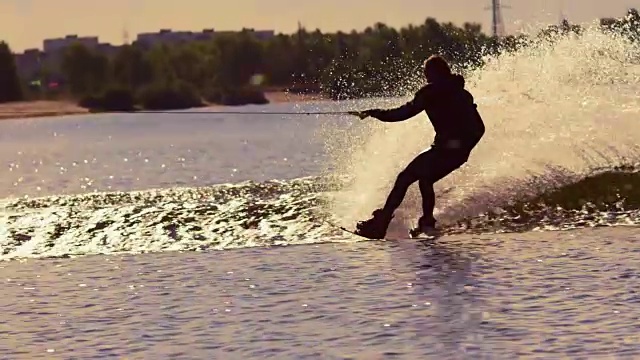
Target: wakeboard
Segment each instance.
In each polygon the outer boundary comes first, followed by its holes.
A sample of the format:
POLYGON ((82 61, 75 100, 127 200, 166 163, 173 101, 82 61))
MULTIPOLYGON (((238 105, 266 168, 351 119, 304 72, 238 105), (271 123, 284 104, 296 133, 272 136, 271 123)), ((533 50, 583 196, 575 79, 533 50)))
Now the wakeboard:
POLYGON ((431 235, 427 235, 423 234, 416 236, 412 236, 407 232, 406 236, 394 237, 390 237, 388 236, 382 239, 370 239, 362 236, 358 234, 353 230, 337 224, 328 221, 324 221, 328 224, 341 230, 364 239, 369 240, 385 240, 389 241, 404 240, 427 241, 435 240, 443 236, 445 234, 431 235))

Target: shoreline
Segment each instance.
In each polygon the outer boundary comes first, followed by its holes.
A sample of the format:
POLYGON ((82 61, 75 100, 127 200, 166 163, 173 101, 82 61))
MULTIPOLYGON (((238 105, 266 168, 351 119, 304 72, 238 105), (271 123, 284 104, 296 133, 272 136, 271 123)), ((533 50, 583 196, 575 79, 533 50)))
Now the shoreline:
MULTIPOLYGON (((32 101, 13 102, 0 104, 0 120, 20 119, 50 117, 72 115, 85 115, 92 114, 88 109, 80 107, 74 102, 67 100, 30 100, 32 101)), ((269 100, 269 104, 286 103, 295 103, 326 100, 330 100, 322 94, 299 94, 282 91, 265 91, 265 97, 269 100)), ((225 105, 217 104, 207 104, 200 109, 211 108, 225 107, 225 105)))
POLYGON ((35 100, 29 101, 4 103, 0 104, 0 120, 21 119, 43 117, 90 114, 89 110, 81 107, 70 101, 66 100, 35 100))

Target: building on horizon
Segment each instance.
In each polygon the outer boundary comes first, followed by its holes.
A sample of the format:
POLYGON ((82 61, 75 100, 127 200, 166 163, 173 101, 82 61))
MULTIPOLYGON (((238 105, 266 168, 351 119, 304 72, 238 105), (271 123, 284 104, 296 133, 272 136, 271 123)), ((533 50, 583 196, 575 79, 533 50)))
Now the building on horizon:
POLYGON ((36 49, 27 49, 21 54, 15 54, 15 60, 16 66, 19 77, 25 79, 30 79, 36 76, 40 71, 42 67, 42 62, 45 61, 45 55, 40 49, 34 48, 36 49))
POLYGON ((228 35, 237 34, 243 32, 248 32, 254 35, 258 40, 265 41, 275 37, 275 30, 257 30, 250 28, 243 28, 241 31, 231 30, 218 31, 214 34, 221 35, 228 35))
MULTIPOLYGON (((87 36, 83 37, 73 34, 60 38, 44 39, 42 50, 35 48, 26 50, 22 53, 14 55, 18 72, 22 79, 31 79, 40 77, 44 71, 58 73, 65 49, 74 44, 79 44, 110 57, 115 56, 123 45, 113 45, 109 43, 100 43, 98 36, 87 36)), ((217 31, 213 28, 208 28, 198 32, 190 31, 174 31, 170 29, 162 29, 158 32, 142 33, 138 34, 133 44, 149 48, 159 44, 176 44, 197 41, 207 41, 213 39, 216 35, 229 34, 236 34, 243 31, 251 33, 259 40, 265 41, 275 37, 275 30, 257 30, 249 28, 245 28, 239 31, 217 31)))
POLYGON ((273 30, 255 30, 251 29, 251 30, 258 39, 261 40, 265 41, 275 37, 275 31, 273 30))
POLYGON ((208 35, 209 37, 214 33, 214 29, 206 29, 202 32, 196 33, 189 31, 174 31, 170 29, 162 29, 158 32, 142 33, 138 34, 134 43, 145 46, 153 46, 159 44, 174 44, 192 41, 198 39, 206 39, 208 35))
POLYGON ((80 44, 88 48, 99 52, 109 57, 114 56, 117 52, 120 46, 115 46, 109 43, 100 43, 98 37, 94 36, 84 37, 80 37, 76 35, 68 35, 62 38, 44 39, 42 50, 35 48, 27 49, 22 53, 14 55, 17 70, 20 77, 24 79, 32 79, 41 77, 43 72, 50 72, 55 74, 59 71, 65 49, 74 44, 80 44))
POLYGON ((46 53, 52 53, 57 52, 63 50, 73 44, 78 43, 83 45, 88 48, 94 49, 97 48, 99 44, 99 40, 97 36, 80 37, 74 34, 75 35, 68 35, 62 38, 46 39, 43 42, 43 51, 46 53))
MULTIPOLYGON (((142 33, 138 34, 134 43, 144 46, 153 46, 159 44, 175 44, 196 41, 205 41, 213 39, 216 35, 229 34, 235 34, 241 32, 241 31, 217 31, 211 27, 198 32, 188 31, 174 31, 171 29, 162 29, 158 32, 142 33)), ((265 30, 243 29, 242 31, 252 32, 256 38, 263 41, 267 40, 275 36, 275 30, 265 30)))

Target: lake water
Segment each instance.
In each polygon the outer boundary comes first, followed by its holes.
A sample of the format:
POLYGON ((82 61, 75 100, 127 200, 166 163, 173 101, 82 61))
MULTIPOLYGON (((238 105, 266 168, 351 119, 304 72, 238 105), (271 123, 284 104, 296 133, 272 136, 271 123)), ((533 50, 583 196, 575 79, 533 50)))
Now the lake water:
MULTIPOLYGON (((640 210, 623 204, 615 211, 557 213, 538 211, 525 231, 513 232, 520 220, 505 217, 499 221, 482 215, 488 210, 507 207, 523 193, 561 191, 572 183, 558 168, 583 177, 596 176, 595 167, 609 169, 638 160, 633 150, 640 133, 637 123, 639 78, 628 74, 621 83, 603 83, 588 70, 597 68, 613 78, 624 64, 596 62, 591 57, 561 57, 552 52, 503 59, 469 81, 489 128, 486 136, 465 167, 438 185, 438 213, 450 234, 432 242, 401 239, 410 223, 420 215, 417 192, 412 188, 391 229, 389 241, 362 241, 322 221, 328 217, 347 226, 369 214, 382 201, 398 170, 417 152, 429 145, 433 135, 424 116, 396 125, 339 116, 257 114, 265 111, 294 113, 391 106, 404 99, 330 103, 282 104, 216 110, 219 114, 100 115, 1 121, 0 126, 0 259, 0 278, 4 291, 0 301, 0 359, 108 358, 237 359, 268 357, 282 359, 385 359, 640 358, 640 249, 640 210), (475 224, 472 230, 454 227, 455 221, 467 217, 475 224), (518 81, 506 82, 516 72, 518 81)), ((596 34, 583 40, 558 44, 559 51, 588 53, 609 46, 596 34)), ((595 187, 575 201, 594 202, 605 196, 595 187)))

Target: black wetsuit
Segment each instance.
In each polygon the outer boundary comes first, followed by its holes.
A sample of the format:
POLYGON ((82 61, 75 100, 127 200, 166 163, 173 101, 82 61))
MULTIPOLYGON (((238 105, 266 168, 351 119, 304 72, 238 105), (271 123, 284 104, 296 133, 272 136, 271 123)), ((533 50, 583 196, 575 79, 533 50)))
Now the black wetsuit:
POLYGON ((459 75, 452 75, 444 79, 427 84, 419 90, 411 101, 395 109, 383 110, 378 109, 369 111, 369 115, 384 122, 396 122, 406 120, 425 110, 433 126, 436 134, 431 148, 418 155, 398 176, 394 186, 387 199, 383 211, 388 214, 392 214, 401 204, 410 185, 418 181, 422 197, 423 213, 423 221, 430 225, 434 225, 433 211, 435 204, 435 196, 433 184, 466 163, 472 150, 480 140, 485 132, 485 127, 472 95, 464 88, 465 82, 463 77, 459 75))

